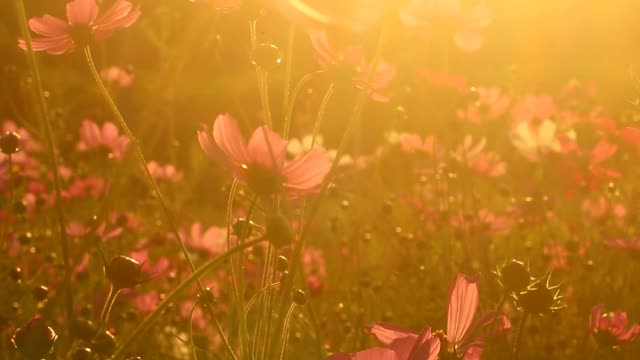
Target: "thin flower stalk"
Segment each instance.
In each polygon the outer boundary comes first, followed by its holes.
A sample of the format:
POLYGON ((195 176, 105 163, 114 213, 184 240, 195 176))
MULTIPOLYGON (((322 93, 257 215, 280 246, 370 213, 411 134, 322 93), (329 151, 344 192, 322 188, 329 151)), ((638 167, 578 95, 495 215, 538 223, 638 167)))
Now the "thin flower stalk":
POLYGON ((19 26, 23 37, 27 52, 27 61, 29 69, 33 77, 37 94, 38 104, 38 115, 40 122, 45 134, 47 151, 55 189, 55 205, 57 217, 59 236, 62 251, 64 267, 65 314, 67 321, 71 321, 73 309, 73 298, 71 286, 71 267, 69 251, 69 244, 66 232, 66 225, 63 205, 62 204, 62 189, 57 158, 53 131, 45 98, 40 72, 32 45, 32 39, 25 8, 23 0, 16 0, 16 9, 19 26))

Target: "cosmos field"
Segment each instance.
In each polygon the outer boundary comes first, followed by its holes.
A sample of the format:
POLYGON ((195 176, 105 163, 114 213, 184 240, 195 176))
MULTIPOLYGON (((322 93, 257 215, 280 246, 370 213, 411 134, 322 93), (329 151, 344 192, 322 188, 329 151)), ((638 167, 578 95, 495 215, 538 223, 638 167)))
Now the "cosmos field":
POLYGON ((377 0, 5 0, 0 6, 0 360, 36 359, 427 360, 637 359, 640 355, 640 262, 640 80, 635 69, 640 61, 640 4, 634 1, 377 0))

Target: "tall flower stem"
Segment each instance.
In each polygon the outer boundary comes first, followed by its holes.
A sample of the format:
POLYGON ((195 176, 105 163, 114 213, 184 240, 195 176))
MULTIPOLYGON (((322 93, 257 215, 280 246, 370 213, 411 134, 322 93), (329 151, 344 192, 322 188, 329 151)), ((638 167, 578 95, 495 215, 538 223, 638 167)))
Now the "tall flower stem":
MULTIPOLYGON (((364 85, 359 92, 356 101, 353 112, 347 123, 346 129, 337 149, 336 155, 332 162, 330 170, 320 187, 320 192, 309 212, 306 223, 311 224, 319 209, 330 182, 336 170, 340 159, 344 153, 347 145, 352 135, 353 130, 356 124, 360 122, 368 94, 369 88, 372 83, 382 56, 382 51, 387 40, 388 32, 384 24, 379 36, 375 54, 373 59, 371 68, 364 85)), ((277 330, 282 329, 287 310, 288 302, 284 300, 290 295, 294 280, 298 270, 299 264, 299 259, 307 237, 309 233, 303 223, 300 223, 301 233, 298 241, 293 246, 293 253, 291 259, 290 277, 282 284, 281 296, 277 330)), ((269 353, 267 358, 273 358, 269 353)))
POLYGON ((100 319, 100 326, 105 327, 107 323, 111 311, 117 297, 120 291, 113 288, 115 287, 111 286, 106 300, 101 312, 100 319))
MULTIPOLYGON (((266 123, 269 128, 273 129, 273 125, 269 100, 268 85, 268 72, 257 64, 256 63, 255 68, 261 102, 265 116, 266 123)), ((250 37, 251 41, 252 51, 255 51, 258 45, 257 40, 256 27, 257 21, 252 19, 249 23, 250 29, 250 37)))
POLYGON ((296 100, 303 87, 312 79, 315 73, 308 73, 298 81, 292 93, 288 102, 288 106, 285 110, 284 119, 283 138, 288 141, 290 132, 290 126, 292 118, 296 100))
POLYGON ((85 57, 95 81, 99 88, 102 95, 109 106, 111 111, 125 134, 130 140, 133 146, 137 158, 144 171, 148 181, 151 185, 156 196, 162 208, 165 219, 172 233, 176 237, 181 249, 193 273, 196 270, 192 260, 180 235, 172 215, 157 183, 151 173, 147 165, 144 155, 138 142, 123 117, 114 101, 103 83, 94 63, 91 52, 88 46, 84 48, 85 57))
MULTIPOLYGON (((172 215, 156 181, 152 175, 147 165, 144 155, 138 142, 134 136, 104 84, 97 70, 90 49, 87 45, 84 49, 85 57, 94 79, 101 93, 108 104, 114 116, 127 137, 130 139, 137 157, 154 192, 161 206, 166 221, 169 226, 171 232, 175 237, 185 258, 188 263, 192 273, 196 274, 196 268, 180 235, 172 215)), ((217 328, 229 352, 235 357, 233 350, 229 344, 212 310, 207 308, 209 315, 213 318, 217 328)), ((200 293, 205 293, 206 290, 199 278, 195 279, 200 293)))
POLYGON ((133 331, 120 345, 112 357, 112 359, 120 359, 125 353, 126 349, 148 330, 168 307, 185 291, 202 276, 221 265, 230 260, 232 256, 260 243, 264 240, 259 238, 254 240, 243 243, 211 260, 198 269, 182 282, 169 294, 158 305, 133 331))
POLYGON ((514 344, 512 360, 519 360, 519 356, 521 347, 521 343, 524 330, 525 323, 529 316, 528 312, 524 312, 522 317, 516 330, 516 336, 514 344))
MULTIPOLYGON (((295 39, 296 31, 296 27, 294 23, 290 24, 288 33, 287 52, 285 62, 285 74, 284 85, 283 102, 282 111, 286 113, 289 107, 290 96, 291 84, 293 65, 293 58, 295 39)), ((283 124, 286 123, 286 116, 283 116, 284 121, 283 124)))
POLYGON ((327 90, 321 102, 316 119, 313 130, 312 136, 311 149, 313 149, 317 139, 324 116, 330 100, 334 92, 335 87, 332 83, 327 90))
POLYGON ((55 189, 55 204, 59 233, 60 245, 62 250, 64 269, 65 314, 68 324, 71 320, 73 311, 73 299, 71 287, 71 269, 68 238, 66 233, 65 224, 65 217, 62 202, 62 190, 54 139, 53 131, 46 102, 40 73, 32 46, 32 41, 23 0, 16 0, 16 9, 19 26, 27 48, 27 61, 30 72, 33 78, 38 100, 38 115, 40 122, 45 134, 47 151, 55 189))

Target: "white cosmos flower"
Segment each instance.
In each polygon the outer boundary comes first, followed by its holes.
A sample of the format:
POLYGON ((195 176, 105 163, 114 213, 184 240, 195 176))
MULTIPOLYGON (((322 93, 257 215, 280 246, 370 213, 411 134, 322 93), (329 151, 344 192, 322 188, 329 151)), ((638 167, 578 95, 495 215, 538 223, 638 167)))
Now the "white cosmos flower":
MULTIPOLYGON (((551 152, 559 152, 563 149, 557 135, 557 126, 555 122, 547 119, 541 123, 537 129, 533 129, 528 123, 522 122, 517 126, 515 130, 511 135, 511 142, 520 152, 527 159, 534 162, 539 161, 542 155, 551 152)), ((565 135, 573 139, 575 138, 575 132, 570 129, 565 135)))

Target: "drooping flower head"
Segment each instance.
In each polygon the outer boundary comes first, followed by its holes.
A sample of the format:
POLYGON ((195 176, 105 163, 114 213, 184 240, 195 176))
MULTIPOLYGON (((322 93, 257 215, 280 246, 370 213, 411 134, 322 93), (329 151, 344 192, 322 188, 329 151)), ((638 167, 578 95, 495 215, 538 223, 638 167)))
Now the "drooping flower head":
POLYGON ((634 340, 640 333, 640 324, 635 323, 627 329, 628 323, 628 316, 626 312, 619 311, 604 313, 604 304, 600 304, 593 307, 590 318, 589 331, 597 342, 602 345, 612 347, 626 344, 634 340))
MULTIPOLYGON (((44 37, 32 39, 32 47, 34 51, 45 51, 51 54, 62 54, 88 45, 95 40, 101 40, 109 36, 116 30, 128 27, 134 23, 141 14, 140 9, 127 0, 118 0, 106 11, 99 15, 99 7, 95 0, 73 0, 66 4, 67 21, 48 15, 31 18, 29 22, 29 27, 34 32, 44 37)), ((19 38, 19 46, 23 49, 27 48, 25 40, 19 38)))
POLYGON ((248 143, 246 143, 235 119, 226 113, 218 116, 214 124, 212 132, 206 131, 198 131, 198 139, 202 148, 208 156, 222 164, 230 170, 238 181, 246 185, 259 195, 273 195, 285 191, 292 197, 300 196, 316 192, 331 168, 331 162, 329 154, 323 149, 315 148, 291 161, 286 161, 286 154, 287 142, 282 137, 265 126, 258 127, 251 136, 248 143))

